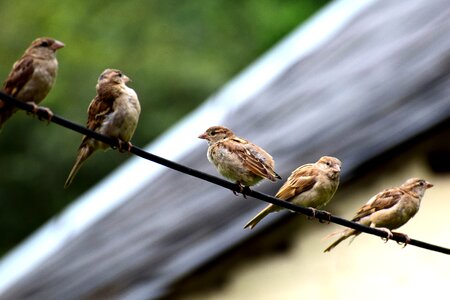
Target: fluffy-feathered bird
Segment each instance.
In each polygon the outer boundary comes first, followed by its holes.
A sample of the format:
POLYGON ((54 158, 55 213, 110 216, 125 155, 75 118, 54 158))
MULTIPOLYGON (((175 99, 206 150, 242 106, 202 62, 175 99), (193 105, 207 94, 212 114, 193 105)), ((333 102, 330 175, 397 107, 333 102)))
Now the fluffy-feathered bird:
MULTIPOLYGON (((34 40, 26 50, 22 57, 13 65, 12 69, 3 85, 2 91, 7 94, 20 100, 34 105, 37 110, 37 105, 46 97, 54 84, 56 78, 58 67, 58 62, 56 58, 56 51, 64 46, 63 42, 50 38, 42 37, 34 40)), ((0 101, 0 130, 3 125, 17 110, 17 108, 1 100, 0 101)), ((51 112, 48 110, 49 116, 51 116, 51 112)))
MULTIPOLYGON (((315 163, 303 165, 294 170, 275 196, 280 199, 295 204, 316 209, 325 206, 331 199, 337 190, 339 183, 341 167, 341 161, 335 157, 323 156, 315 163)), ((283 208, 270 204, 246 224, 244 228, 252 228, 258 224, 261 220, 269 214, 280 210, 283 208)))
MULTIPOLYGON (((87 128, 107 136, 118 139, 120 145, 129 144, 137 126, 141 108, 136 92, 125 84, 131 80, 119 70, 113 69, 106 69, 100 76, 96 86, 97 94, 90 104, 88 110, 87 128)), ((84 136, 80 145, 75 163, 65 183, 64 187, 66 188, 70 185, 83 162, 98 149, 108 150, 110 146, 106 144, 86 136, 84 136)))
POLYGON ((207 141, 209 145, 207 152, 207 158, 216 168, 221 175, 237 183, 241 188, 252 186, 256 184, 265 178, 271 181, 275 181, 282 178, 274 171, 274 161, 271 155, 258 146, 242 138, 238 137, 229 129, 222 126, 212 126, 198 137, 207 141))
MULTIPOLYGON (((386 189, 372 197, 366 204, 359 209, 352 221, 368 226, 377 228, 388 232, 388 239, 394 235, 391 231, 400 227, 409 221, 418 211, 426 189, 433 187, 432 184, 423 179, 415 178, 411 178, 398 187, 386 189)), ((351 236, 355 237, 362 233, 351 228, 329 235, 329 237, 339 234, 342 236, 323 251, 328 253, 341 242, 351 236)), ((410 239, 404 235, 406 240, 410 239)))

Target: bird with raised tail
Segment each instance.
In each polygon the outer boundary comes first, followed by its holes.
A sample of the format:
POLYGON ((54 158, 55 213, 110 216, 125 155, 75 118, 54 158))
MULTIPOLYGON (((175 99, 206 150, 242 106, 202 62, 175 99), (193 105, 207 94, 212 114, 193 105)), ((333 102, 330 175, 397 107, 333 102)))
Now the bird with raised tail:
MULTIPOLYGON (((19 100, 32 104, 35 108, 35 113, 38 109, 38 105, 47 95, 53 86, 57 75, 58 63, 56 56, 56 51, 65 46, 64 43, 52 38, 42 37, 33 41, 19 60, 15 62, 3 86, 2 91, 7 94, 19 100)), ((18 109, 12 105, 0 100, 0 130, 4 124, 18 109)), ((49 109, 45 109, 50 119, 52 115, 49 109)))
MULTIPOLYGON (((125 84, 131 80, 119 70, 113 69, 106 69, 100 76, 96 85, 97 95, 91 102, 88 109, 88 113, 87 128, 104 135, 117 139, 121 149, 126 146, 129 150, 131 146, 130 141, 136 129, 141 109, 139 101, 136 92, 125 84)), ((76 160, 65 183, 64 187, 67 188, 72 182, 76 174, 84 161, 98 149, 108 150, 110 146, 87 136, 83 136, 76 160)))
MULTIPOLYGON (((339 184, 341 168, 341 161, 335 157, 327 156, 322 156, 317 162, 303 165, 294 170, 284 184, 277 193, 275 197, 294 204, 315 209, 323 207, 331 200, 337 189, 339 184)), ((244 228, 253 228, 265 217, 269 214, 280 210, 283 208, 270 204, 244 226, 244 228)))
MULTIPOLYGON (((410 178, 400 186, 392 188, 386 189, 369 199, 369 201, 359 209, 352 221, 368 226, 377 228, 386 231, 388 235, 388 239, 393 236, 392 230, 399 228, 410 220, 419 210, 420 204, 426 190, 434 186, 432 184, 423 179, 415 178, 410 178)), ((323 251, 328 252, 335 248, 339 243, 352 236, 357 237, 361 232, 349 228, 329 235, 328 237, 338 235, 342 236, 323 251)), ((407 242, 409 239, 407 235, 402 234, 407 242)))
POLYGON ((200 139, 205 139, 208 143, 207 158, 216 168, 221 175, 235 182, 240 188, 242 192, 244 188, 257 184, 263 179, 267 179, 274 182, 282 178, 274 171, 274 161, 271 155, 258 146, 242 138, 238 137, 229 129, 222 126, 212 126, 199 136, 200 139))

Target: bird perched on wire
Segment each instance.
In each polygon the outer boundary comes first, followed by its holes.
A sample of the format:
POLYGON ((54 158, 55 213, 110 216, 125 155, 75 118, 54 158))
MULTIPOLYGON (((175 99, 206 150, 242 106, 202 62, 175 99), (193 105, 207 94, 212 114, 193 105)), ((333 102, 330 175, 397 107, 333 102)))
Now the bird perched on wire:
MULTIPOLYGON (((418 212, 422 198, 426 190, 434 186, 432 184, 422 179, 415 178, 411 178, 398 187, 386 189, 372 197, 366 204, 359 209, 352 221, 368 226, 377 228, 386 231, 388 235, 388 239, 392 238, 393 234, 391 230, 399 228, 406 223, 418 212)), ((330 234, 329 237, 339 234, 342 236, 323 251, 328 253, 341 242, 346 239, 352 236, 354 238, 362 233, 353 229, 346 229, 339 232, 330 234)), ((408 235, 400 234, 404 236, 407 244, 409 240, 408 235)))
POLYGON ((266 151, 254 144, 242 138, 238 137, 229 129, 222 126, 211 126, 198 138, 207 140, 209 146, 207 152, 207 158, 216 168, 221 175, 237 183, 242 193, 245 189, 256 184, 265 178, 271 181, 275 181, 282 178, 274 171, 274 160, 266 151))
MULTIPOLYGON (((331 199, 335 193, 339 185, 341 166, 341 161, 335 157, 323 156, 317 162, 303 165, 294 170, 275 196, 280 199, 295 204, 315 209, 325 206, 331 199)), ((246 224, 244 228, 252 228, 258 224, 264 217, 271 213, 281 210, 283 208, 270 204, 246 224)))
MULTIPOLYGON (((38 109, 37 105, 45 98, 54 84, 56 78, 58 66, 58 62, 56 58, 56 51, 64 46, 63 43, 52 38, 42 37, 33 41, 19 60, 15 62, 2 88, 3 92, 24 102, 28 102, 34 106, 34 112, 36 113, 38 109)), ((17 110, 17 108, 1 100, 0 101, 0 130, 3 125, 17 110)), ((47 108, 46 110, 49 118, 53 115, 47 108)))
MULTIPOLYGON (((119 150, 123 150, 126 146, 129 152, 131 145, 130 141, 136 129, 141 109, 139 101, 136 92, 125 84, 131 80, 119 70, 113 69, 107 69, 102 72, 99 78, 96 86, 97 94, 90 104, 88 110, 87 128, 104 135, 117 139, 120 146, 119 150)), ((83 162, 93 153, 98 149, 107 150, 110 146, 87 136, 84 136, 80 145, 75 163, 65 183, 64 187, 66 188, 70 185, 83 162)))

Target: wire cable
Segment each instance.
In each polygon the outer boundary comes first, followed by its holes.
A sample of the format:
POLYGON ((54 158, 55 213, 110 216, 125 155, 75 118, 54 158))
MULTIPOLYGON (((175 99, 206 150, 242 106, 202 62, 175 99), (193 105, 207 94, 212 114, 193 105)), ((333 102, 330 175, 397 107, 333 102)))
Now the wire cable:
MULTIPOLYGON (((281 200, 272 196, 246 188, 244 192, 244 196, 249 196, 287 209, 304 215, 318 219, 320 221, 325 221, 337 224, 354 229, 361 232, 378 236, 387 239, 388 235, 385 231, 363 225, 332 215, 325 211, 299 206, 286 201, 281 200)), ((46 109, 42 107, 37 108, 31 104, 18 100, 0 91, 0 99, 30 113, 38 116, 40 120, 51 122, 93 138, 110 145, 114 150, 120 147, 118 140, 98 133, 64 118, 54 114, 50 117, 46 109)), ((241 188, 236 184, 215 176, 188 167, 147 152, 140 148, 135 146, 131 146, 130 152, 140 157, 166 167, 217 185, 237 193, 242 193, 241 188)), ((414 239, 410 239, 407 244, 425 249, 450 255, 450 248, 446 248, 414 239)), ((405 236, 394 233, 394 236, 390 239, 400 243, 407 243, 405 236)))

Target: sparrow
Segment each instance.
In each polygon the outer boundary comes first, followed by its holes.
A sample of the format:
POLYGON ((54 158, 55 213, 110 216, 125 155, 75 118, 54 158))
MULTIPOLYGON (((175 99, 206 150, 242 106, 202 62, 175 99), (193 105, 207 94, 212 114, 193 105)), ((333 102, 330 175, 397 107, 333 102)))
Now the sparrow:
MULTIPOLYGON (((275 196, 280 199, 294 204, 313 208, 313 209, 325 206, 331 199, 335 193, 339 185, 341 166, 341 161, 335 157, 323 156, 317 162, 303 165, 294 170, 275 196)), ((243 227, 252 229, 255 226, 266 216, 271 213, 281 210, 283 208, 270 204, 258 214, 243 227)))
MULTIPOLYGON (((423 179, 415 178, 410 178, 400 186, 392 188, 386 189, 369 199, 367 203, 358 210, 352 221, 368 226, 377 228, 387 232, 389 240, 393 235, 391 230, 399 228, 410 220, 418 211, 420 206, 421 200, 424 195, 425 191, 433 186, 432 184, 423 179)), ((342 236, 323 251, 328 253, 341 242, 351 236, 354 238, 360 234, 361 232, 349 228, 339 232, 330 234, 329 237, 339 234, 342 236)), ((406 241, 409 241, 409 237, 404 234, 396 233, 404 236, 406 241)))
MULTIPOLYGON (((115 69, 106 69, 101 74, 96 85, 97 95, 91 102, 88 109, 88 113, 87 128, 104 135, 118 139, 119 149, 123 148, 124 143, 128 145, 128 151, 131 147, 130 141, 136 129, 141 109, 138 97, 135 91, 125 84, 131 80, 119 70, 115 69)), ((64 186, 66 188, 70 185, 83 162, 98 149, 106 150, 110 147, 109 145, 86 136, 84 136, 78 150, 78 155, 67 179, 64 186)))
POLYGON ((203 133, 198 138, 207 140, 209 146, 207 152, 207 158, 216 168, 221 175, 235 182, 239 187, 241 191, 260 182, 264 178, 274 182, 281 178, 274 170, 274 161, 271 155, 261 148, 254 144, 242 138, 238 137, 229 129, 222 126, 212 126, 203 133))
MULTIPOLYGON (((7 94, 20 100, 32 104, 35 108, 35 113, 38 109, 37 105, 47 96, 55 81, 58 67, 58 62, 56 58, 56 51, 66 45, 61 42, 52 38, 41 37, 33 41, 19 60, 15 62, 3 86, 2 91, 7 94)), ((18 109, 12 105, 0 100, 0 128, 18 109)), ((52 115, 50 111, 46 109, 50 119, 52 115)))

